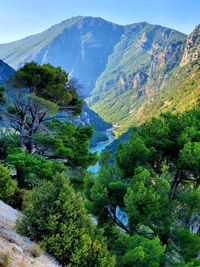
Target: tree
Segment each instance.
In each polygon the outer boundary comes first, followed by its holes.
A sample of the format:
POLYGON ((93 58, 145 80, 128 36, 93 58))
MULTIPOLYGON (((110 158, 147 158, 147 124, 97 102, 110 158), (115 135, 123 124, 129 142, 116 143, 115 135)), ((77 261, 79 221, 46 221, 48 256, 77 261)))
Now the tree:
POLYGON ((21 147, 25 147, 30 153, 34 153, 33 136, 38 130, 44 129, 43 123, 48 120, 54 118, 59 110, 74 114, 78 114, 81 110, 81 106, 82 101, 79 99, 72 82, 69 82, 68 74, 63 71, 60 67, 54 67, 49 64, 45 64, 41 66, 33 62, 24 64, 26 65, 17 71, 12 79, 13 92, 11 98, 10 103, 6 113, 3 108, 1 112, 5 118, 9 120, 11 126, 20 133, 20 141, 21 147))
POLYGON ((168 241, 163 238, 165 232, 170 230, 166 228, 170 212, 170 206, 168 193, 170 188, 169 178, 165 173, 161 176, 156 175, 150 170, 139 167, 135 170, 135 174, 132 180, 131 186, 128 188, 128 192, 125 196, 125 200, 126 210, 128 214, 129 221, 131 230, 134 232, 140 231, 140 226, 145 226, 155 233, 160 235, 161 240, 165 243, 168 241))
POLYGON ((199 216, 200 208, 199 203, 200 193, 199 189, 200 173, 200 108, 196 108, 192 110, 181 114, 172 115, 168 113, 153 119, 138 128, 134 130, 131 140, 124 144, 119 144, 118 150, 114 156, 115 160, 114 165, 112 160, 110 160, 107 153, 100 162, 101 167, 95 180, 87 178, 85 181, 85 187, 86 207, 97 219, 98 224, 104 227, 110 250, 117 254, 117 262, 120 262, 119 266, 159 266, 162 256, 157 262, 150 250, 146 250, 146 244, 151 243, 156 237, 160 244, 161 254, 165 253, 164 264, 171 266, 179 266, 179 261, 184 266, 198 266, 196 258, 199 252, 199 216), (138 239, 138 235, 144 242, 132 249, 124 245, 120 246, 120 244, 128 243, 128 240, 138 239), (115 212, 118 206, 126 216, 126 225, 120 223, 119 219, 115 212))
POLYGON ((125 245, 127 249, 124 255, 122 255, 122 260, 123 266, 132 267, 132 266, 139 267, 159 267, 161 263, 164 256, 165 247, 160 244, 160 241, 158 237, 154 237, 153 239, 148 239, 138 235, 136 235, 127 239, 125 245))
POLYGON ((19 147, 19 137, 17 133, 14 133, 12 129, 0 128, 0 159, 2 160, 6 160, 7 156, 8 156, 9 152, 17 147, 19 147))
POLYGON ((176 229, 176 232, 174 232, 174 236, 173 234, 175 244, 178 248, 178 250, 182 257, 184 258, 185 262, 188 262, 198 257, 199 252, 200 248, 200 237, 198 233, 196 234, 191 233, 188 229, 181 227, 183 228, 176 229))
MULTIPOLYGON (((117 174, 113 168, 103 167, 100 169, 97 177, 86 176, 85 181, 85 192, 87 199, 85 200, 85 204, 89 211, 96 216, 100 225, 108 223, 110 221, 112 221, 119 226, 125 231, 129 233, 129 230, 125 223, 117 216, 119 208, 123 210, 124 204, 124 197, 126 193, 127 189, 127 185, 122 180, 117 178, 117 174)), ((101 160, 102 161, 104 157, 103 153, 101 160)))
POLYGON ((196 186, 199 186, 200 184, 200 142, 189 142, 185 144, 183 148, 180 152, 179 157, 179 164, 180 168, 191 174, 191 178, 188 177, 187 180, 189 180, 193 181, 196 186))
POLYGON ((64 122, 57 120, 53 120, 47 124, 45 124, 48 129, 46 133, 35 135, 34 140, 37 150, 39 154, 49 158, 50 159, 58 159, 62 160, 65 165, 73 167, 81 167, 85 169, 89 166, 95 164, 98 158, 96 154, 89 153, 89 138, 91 138, 93 132, 91 127, 85 127, 79 126, 77 127, 70 123, 64 122))
POLYGON ((80 196, 74 192, 66 178, 61 175, 57 175, 52 182, 46 181, 40 183, 38 187, 34 189, 32 194, 26 205, 22 219, 18 227, 20 233, 27 235, 33 240, 37 241, 41 241, 44 248, 58 259, 63 266, 92 266, 101 267, 114 266, 115 264, 114 258, 110 256, 102 239, 100 233, 96 232, 95 226, 92 223, 84 207, 80 196))
POLYGON ((65 166, 61 163, 54 161, 45 159, 44 157, 38 155, 34 155, 15 149, 9 154, 7 159, 8 159, 9 164, 15 167, 16 171, 16 178, 18 182, 20 188, 32 189, 34 187, 42 180, 47 180, 51 179, 52 180, 56 174, 57 173, 61 173, 65 171, 67 171, 66 170, 65 166))
POLYGON ((117 151, 115 155, 115 158, 117 165, 122 173, 123 177, 127 179, 129 178, 130 179, 134 173, 134 168, 141 165, 145 165, 150 154, 150 150, 146 147, 144 142, 137 132, 135 132, 131 138, 131 142, 124 144, 120 144, 117 151))

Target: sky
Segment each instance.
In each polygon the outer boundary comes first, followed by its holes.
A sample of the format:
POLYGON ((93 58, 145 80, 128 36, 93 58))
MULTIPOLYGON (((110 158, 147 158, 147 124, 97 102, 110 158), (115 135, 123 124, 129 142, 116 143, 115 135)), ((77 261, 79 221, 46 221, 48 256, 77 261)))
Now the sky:
POLYGON ((0 43, 10 42, 45 30, 53 25, 71 17, 80 15, 85 16, 101 17, 107 20, 123 25, 137 22, 146 21, 153 24, 157 24, 178 30, 187 34, 193 31, 195 26, 200 23, 200 0, 0 0, 0 43))

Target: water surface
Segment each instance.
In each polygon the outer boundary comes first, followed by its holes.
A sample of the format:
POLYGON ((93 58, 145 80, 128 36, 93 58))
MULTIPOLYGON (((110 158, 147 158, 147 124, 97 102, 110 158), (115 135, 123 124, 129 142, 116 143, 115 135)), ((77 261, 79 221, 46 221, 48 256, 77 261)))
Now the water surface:
MULTIPOLYGON (((90 152, 93 153, 97 152, 99 156, 103 150, 111 143, 117 138, 113 135, 112 130, 113 130, 116 128, 114 127, 111 128, 106 130, 106 135, 108 136, 109 140, 105 142, 101 142, 97 144, 97 146, 90 149, 90 152)), ((99 167, 99 162, 97 162, 94 166, 90 166, 88 169, 88 170, 93 172, 96 173, 98 172, 100 165, 99 167)))

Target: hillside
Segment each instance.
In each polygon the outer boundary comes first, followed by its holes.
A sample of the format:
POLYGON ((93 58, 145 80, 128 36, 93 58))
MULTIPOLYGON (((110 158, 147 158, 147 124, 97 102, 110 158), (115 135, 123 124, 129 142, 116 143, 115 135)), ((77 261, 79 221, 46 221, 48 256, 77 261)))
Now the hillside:
MULTIPOLYGON (((164 43, 164 47, 159 45, 160 40, 154 37, 152 44, 148 34, 139 35, 138 39, 131 45, 127 53, 129 55, 132 48, 135 54, 138 46, 138 54, 130 60, 123 60, 123 57, 118 57, 120 60, 118 65, 115 60, 119 52, 117 51, 115 56, 110 57, 110 63, 112 67, 108 68, 102 75, 97 82, 94 93, 89 102, 93 109, 98 113, 106 120, 121 125, 117 132, 121 133, 133 125, 137 125, 158 114, 165 111, 183 111, 194 106, 199 100, 200 95, 199 90, 199 51, 200 47, 199 42, 200 34, 199 25, 187 39, 183 44, 184 37, 180 42, 175 41, 177 34, 172 31, 170 37, 164 43), (150 45, 143 48, 142 40, 150 45), (109 69, 113 72, 108 74, 109 69), (155 48, 156 52, 152 52, 155 48), (105 77, 113 77, 108 79, 105 77)), ((156 31, 153 36, 158 36, 156 31)))
POLYGON ((123 32, 123 27, 104 20, 100 18, 84 17, 79 16, 66 20, 59 24, 58 24, 43 32, 26 38, 12 43, 0 45, 0 57, 11 66, 16 69, 23 65, 25 62, 33 60, 41 64, 44 63, 50 63, 55 66, 61 66, 65 71, 70 72, 75 76, 84 87, 84 94, 88 95, 93 88, 98 77, 104 69, 106 65, 108 56, 111 54, 114 46, 119 40, 123 32))
POLYGON ((3 263, 3 258, 5 261, 7 254, 8 262, 7 266, 12 267, 20 266, 27 267, 33 266, 38 267, 59 267, 59 264, 51 257, 46 254, 42 253, 36 257, 33 256, 34 254, 33 242, 29 239, 25 237, 21 236, 16 233, 16 222, 20 215, 21 216, 20 212, 5 204, 4 202, 0 201, 0 266, 4 266, 3 263))
POLYGON ((13 70, 11 67, 1 60, 0 61, 0 85, 6 82, 6 80, 12 76, 14 72, 14 68, 13 70))

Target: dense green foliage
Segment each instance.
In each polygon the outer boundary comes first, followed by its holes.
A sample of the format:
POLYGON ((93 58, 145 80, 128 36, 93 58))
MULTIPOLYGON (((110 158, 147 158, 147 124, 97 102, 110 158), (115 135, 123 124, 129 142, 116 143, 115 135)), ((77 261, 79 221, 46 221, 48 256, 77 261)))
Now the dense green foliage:
POLYGON ((55 119, 53 115, 60 108, 66 108, 67 113, 71 108, 73 115, 80 111, 81 103, 72 84, 66 84, 68 76, 61 68, 55 68, 50 65, 39 66, 32 61, 16 72, 11 83, 15 86, 13 94, 13 103, 6 109, 4 105, 1 111, 4 116, 9 116, 11 129, 1 129, 0 136, 0 158, 9 168, 0 163, 0 199, 18 209, 22 209, 23 214, 18 225, 19 232, 38 242, 64 266, 82 266, 111 267, 115 266, 115 257, 108 252, 105 239, 102 235, 102 231, 95 226, 85 208, 80 194, 74 191, 70 182, 71 180, 75 189, 80 190, 84 175, 88 166, 97 162, 97 155, 89 152, 89 140, 92 136, 93 131, 92 127, 75 126, 69 123, 55 119))
POLYGON ((17 182, 14 180, 12 178, 10 173, 11 171, 1 163, 0 164, 0 200, 1 200, 9 204, 11 204, 13 203, 13 199, 14 195, 16 192, 17 186, 17 182))
MULTIPOLYGON (((81 102, 72 85, 66 85, 68 75, 59 68, 55 68, 50 65, 39 66, 35 63, 28 63, 15 74, 12 81, 15 86, 14 104, 10 105, 3 115, 7 112, 10 119, 10 124, 18 132, 2 130, 0 136, 0 157, 3 163, 0 163, 0 199, 20 209, 23 208, 23 215, 18 223, 18 231, 39 243, 60 262, 62 266, 94 266, 98 267, 131 266, 146 267, 173 266, 198 266, 200 263, 198 258, 200 247, 199 223, 200 205, 200 107, 181 114, 164 113, 160 117, 152 119, 138 128, 133 128, 129 134, 130 141, 119 145, 113 158, 108 151, 102 154, 100 161, 100 169, 97 175, 87 172, 87 168, 98 160, 97 155, 89 152, 89 140, 92 136, 92 127, 76 126, 57 119, 64 112, 59 112, 56 120, 54 114, 65 105, 66 110, 71 109, 76 114, 72 107, 80 107, 81 102)), ((169 59, 169 68, 171 63, 169 59)))
POLYGON ((66 178, 61 175, 57 175, 52 182, 47 181, 40 183, 38 187, 34 189, 30 198, 27 202, 22 219, 18 228, 21 233, 26 235, 37 241, 41 241, 44 248, 57 258, 63 266, 84 266, 109 267, 114 266, 115 261, 113 257, 109 256, 105 246, 102 242, 100 231, 99 234, 93 225, 89 216, 84 208, 81 197, 74 192, 66 178))
POLYGON ((114 243, 114 250, 116 250, 116 253, 119 253, 117 250, 120 248, 120 254, 119 262, 123 262, 121 264, 121 266, 133 267, 131 266, 140 267, 144 267, 148 266, 155 267, 159 267, 162 259, 164 255, 165 247, 161 246, 160 241, 158 237, 154 237, 154 238, 150 240, 150 239, 143 237, 139 235, 134 235, 133 237, 129 237, 123 234, 121 234, 119 239, 117 239, 114 243))
POLYGON ((105 234, 108 239, 109 248, 117 255, 117 266, 158 266, 162 263, 173 267, 180 263, 184 264, 195 261, 200 249, 199 223, 200 173, 200 108, 196 108, 181 115, 164 114, 158 118, 154 118, 139 128, 134 130, 130 141, 119 145, 115 157, 115 164, 111 165, 112 161, 109 156, 109 151, 102 154, 100 171, 95 179, 89 176, 85 177, 85 204, 89 211, 97 217, 99 225, 105 229, 105 234), (122 233, 115 228, 122 228, 122 233), (152 253, 147 250, 152 251, 156 250, 152 253))
POLYGON ((45 64, 41 66, 34 62, 30 62, 25 64, 24 66, 15 73, 12 79, 12 83, 15 88, 29 88, 29 93, 33 93, 37 96, 44 99, 48 100, 59 105, 63 107, 71 105, 77 108, 76 113, 79 114, 81 109, 81 102, 78 98, 78 96, 75 88, 71 82, 69 84, 69 78, 67 73, 59 67, 54 67, 49 64, 45 64))
POLYGON ((7 110, 1 106, 0 113, 8 122, 9 126, 15 129, 19 134, 21 147, 25 147, 30 153, 34 152, 33 136, 43 129, 44 131, 45 122, 53 119, 58 116, 58 111, 65 112, 65 118, 69 113, 72 115, 76 115, 81 112, 82 104, 82 100, 79 98, 73 81, 69 80, 68 74, 59 67, 54 67, 48 63, 41 66, 34 62, 30 62, 25 64, 23 67, 16 71, 12 78, 13 91, 6 104, 7 106, 7 110))
POLYGON ((62 159, 65 164, 72 167, 79 166, 85 169, 89 166, 95 164, 97 160, 97 156, 95 154, 89 153, 88 149, 89 149, 89 140, 92 136, 93 132, 92 127, 85 127, 79 126, 75 127, 75 126, 69 123, 63 122, 58 121, 60 120, 54 120, 49 123, 45 125, 48 129, 48 132, 41 135, 36 135, 34 139, 38 152, 39 153, 51 159, 57 158, 61 160, 62 159))
POLYGON ((11 165, 15 167, 16 171, 16 178, 18 182, 20 188, 25 188, 30 189, 37 185, 40 180, 47 179, 53 179, 56 173, 62 172, 65 170, 65 166, 62 164, 55 161, 48 160, 41 156, 34 155, 28 154, 30 153, 15 150, 12 152, 13 153, 8 155, 8 160, 11 165))

